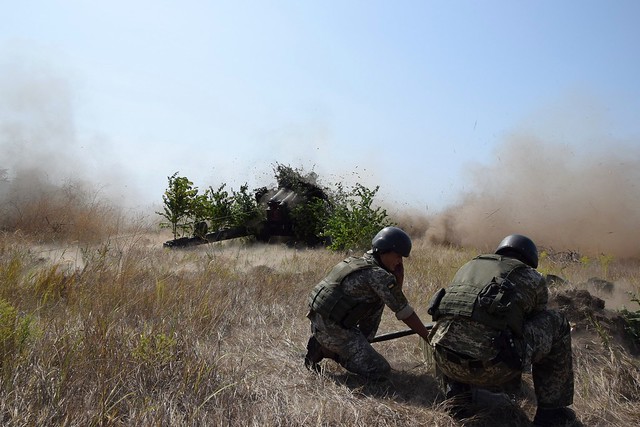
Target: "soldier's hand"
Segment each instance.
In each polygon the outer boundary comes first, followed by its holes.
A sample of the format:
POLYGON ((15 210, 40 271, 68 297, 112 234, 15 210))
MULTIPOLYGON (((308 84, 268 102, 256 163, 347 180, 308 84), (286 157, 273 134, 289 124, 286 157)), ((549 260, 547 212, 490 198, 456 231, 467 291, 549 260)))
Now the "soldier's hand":
POLYGON ((402 263, 398 264, 393 273, 396 279, 397 285, 402 286, 404 278, 404 267, 402 263))

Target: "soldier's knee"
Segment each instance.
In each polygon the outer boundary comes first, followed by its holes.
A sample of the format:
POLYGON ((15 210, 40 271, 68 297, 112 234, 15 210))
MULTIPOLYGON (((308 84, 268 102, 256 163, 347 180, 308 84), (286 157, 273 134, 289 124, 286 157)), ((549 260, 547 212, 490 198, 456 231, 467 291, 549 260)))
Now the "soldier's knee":
POLYGON ((553 311, 551 312, 555 319, 555 339, 556 345, 564 346, 569 345, 570 347, 571 339, 571 327, 569 322, 565 315, 557 311, 553 311))
POLYGON ((347 362, 343 366, 350 371, 370 379, 376 379, 386 377, 391 373, 391 365, 382 357, 373 357, 366 359, 344 361, 347 362))

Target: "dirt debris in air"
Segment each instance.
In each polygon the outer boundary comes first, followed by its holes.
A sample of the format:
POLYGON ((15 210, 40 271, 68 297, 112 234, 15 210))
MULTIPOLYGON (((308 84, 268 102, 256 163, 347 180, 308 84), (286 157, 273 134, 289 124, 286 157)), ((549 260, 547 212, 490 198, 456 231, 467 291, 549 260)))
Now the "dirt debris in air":
MULTIPOLYGON (((634 356, 640 355, 640 342, 627 330, 628 325, 620 311, 608 309, 605 300, 594 295, 589 290, 580 288, 563 289, 553 288, 549 297, 549 308, 555 309, 561 312, 566 316, 572 327, 572 337, 577 345, 588 346, 592 343, 601 343, 605 341, 609 344, 618 345, 634 356)), ((615 288, 615 284, 602 279, 592 278, 584 285, 595 286, 608 292, 615 288)), ((550 278, 552 282, 569 285, 568 281, 555 277, 550 278)))

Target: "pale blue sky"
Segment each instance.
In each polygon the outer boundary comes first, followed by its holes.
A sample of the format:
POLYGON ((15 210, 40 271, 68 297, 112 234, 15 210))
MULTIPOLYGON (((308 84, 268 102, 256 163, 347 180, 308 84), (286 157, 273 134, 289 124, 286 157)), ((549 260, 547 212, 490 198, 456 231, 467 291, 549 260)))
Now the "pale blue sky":
POLYGON ((514 134, 526 133, 548 142, 599 150, 614 142, 640 146, 640 1, 160 1, 20 0, 2 6, 0 16, 0 112, 0 167, 15 167, 20 153, 44 150, 44 156, 30 155, 29 159, 73 159, 62 169, 72 174, 87 174, 113 192, 141 190, 147 202, 160 202, 167 176, 178 170, 202 188, 226 182, 236 189, 246 181, 253 187, 271 184, 274 162, 317 171, 323 181, 380 185, 381 200, 432 212, 448 205, 470 186, 465 170, 474 164, 494 164, 502 148, 514 134), (16 123, 61 132, 57 137, 43 132, 16 142, 15 133, 6 130, 16 123), (50 154, 54 146, 67 154, 50 154))

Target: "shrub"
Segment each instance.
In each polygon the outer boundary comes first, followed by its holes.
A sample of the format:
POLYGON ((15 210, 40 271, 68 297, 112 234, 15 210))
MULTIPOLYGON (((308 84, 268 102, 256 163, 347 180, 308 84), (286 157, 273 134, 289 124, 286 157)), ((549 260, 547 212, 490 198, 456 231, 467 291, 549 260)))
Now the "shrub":
POLYGON ((193 183, 188 178, 178 176, 178 171, 168 178, 168 187, 163 196, 164 208, 163 212, 156 213, 167 219, 168 222, 161 222, 160 226, 166 228, 171 228, 175 240, 179 234, 183 236, 186 232, 190 230, 193 222, 193 213, 198 210, 197 203, 194 203, 197 197, 198 189, 193 187, 193 183))
POLYGON ((226 184, 221 184, 216 191, 210 186, 206 193, 207 198, 206 207, 207 213, 205 218, 209 220, 211 228, 217 229, 232 225, 232 212, 233 200, 228 191, 225 190, 226 184))
MULTIPOLYGON (((317 185, 317 175, 312 172, 304 174, 303 170, 276 163, 274 170, 279 189, 286 189, 293 197, 289 201, 287 196, 277 207, 279 218, 274 226, 277 232, 292 237, 295 242, 303 242, 309 245, 315 245, 322 241, 329 242, 329 248, 333 250, 359 249, 368 247, 373 236, 383 227, 392 224, 385 209, 373 207, 373 201, 379 188, 371 189, 359 184, 348 190, 339 183, 333 193, 317 185)), ((169 178, 169 186, 164 195, 164 212, 157 212, 169 221, 159 225, 172 228, 174 239, 188 231, 192 231, 201 238, 208 228, 197 226, 204 221, 215 230, 227 227, 246 227, 249 233, 265 241, 273 230, 269 230, 271 222, 265 228, 268 205, 272 208, 266 196, 272 197, 275 192, 264 187, 251 193, 246 183, 238 191, 226 190, 226 183, 214 190, 212 186, 202 195, 198 195, 198 189, 185 177, 178 177, 177 172, 169 178)))
POLYGON ((360 184, 356 184, 351 190, 345 190, 342 185, 338 183, 334 208, 328 219, 324 234, 330 237, 331 243, 328 247, 332 250, 363 249, 370 247, 372 237, 382 228, 393 224, 388 218, 387 211, 379 207, 373 209, 372 204, 379 187, 372 190, 367 188, 360 184))
MULTIPOLYGON (((626 324, 625 329, 628 333, 636 345, 640 345, 640 309, 635 311, 631 311, 623 307, 620 312, 626 324)), ((632 298, 631 297, 631 301, 638 303, 640 306, 640 297, 636 296, 632 298)))

